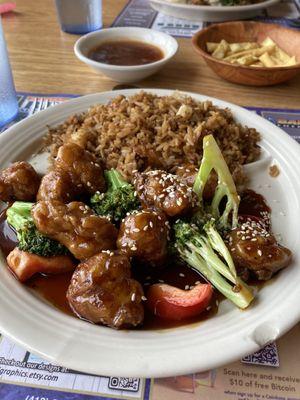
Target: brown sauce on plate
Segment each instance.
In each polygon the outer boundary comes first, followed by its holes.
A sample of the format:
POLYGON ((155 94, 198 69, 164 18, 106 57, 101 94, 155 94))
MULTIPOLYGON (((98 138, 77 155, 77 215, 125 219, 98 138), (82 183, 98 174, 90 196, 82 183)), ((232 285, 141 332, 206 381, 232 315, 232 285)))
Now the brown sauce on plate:
POLYGON ((163 51, 159 48, 148 43, 131 40, 120 40, 116 41, 111 41, 102 43, 88 52, 88 58, 98 62, 112 65, 125 66, 132 66, 148 64, 161 60, 164 56, 163 51))
POLYGON ((241 200, 239 208, 239 214, 242 215, 251 215, 262 218, 268 214, 269 216, 271 212, 271 208, 267 205, 266 201, 263 196, 250 189, 246 189, 241 195, 241 200))
POLYGON ((70 315, 74 315, 73 314, 67 300, 66 295, 67 290, 70 283, 73 272, 69 272, 64 274, 54 275, 50 276, 39 274, 33 277, 25 283, 26 285, 35 290, 46 300, 54 306, 64 312, 70 315))
MULTIPOLYGON (((142 285, 147 297, 147 291, 150 285, 156 283, 164 283, 172 285, 182 289, 193 286, 198 283, 205 283, 204 279, 197 271, 178 261, 171 261, 164 269, 147 269, 142 265, 133 265, 133 275, 142 285)), ((49 276, 39 274, 31 278, 26 285, 37 292, 41 297, 66 314, 73 315, 66 298, 66 292, 72 276, 72 271, 64 274, 49 276)), ((218 304, 225 298, 220 294, 216 290, 209 309, 198 316, 187 320, 177 321, 171 321, 162 319, 153 315, 145 306, 145 318, 141 329, 147 330, 172 328, 182 326, 187 326, 191 324, 198 323, 216 314, 218 310, 218 304)), ((260 216, 261 211, 271 212, 263 197, 251 190, 247 190, 242 194, 240 210, 244 214, 260 216)), ((6 221, 6 215, 5 210, 0 214, 0 245, 2 252, 6 257, 17 244, 17 239, 14 230, 10 228, 6 221)), ((257 282, 251 282, 251 284, 257 284, 257 282)))

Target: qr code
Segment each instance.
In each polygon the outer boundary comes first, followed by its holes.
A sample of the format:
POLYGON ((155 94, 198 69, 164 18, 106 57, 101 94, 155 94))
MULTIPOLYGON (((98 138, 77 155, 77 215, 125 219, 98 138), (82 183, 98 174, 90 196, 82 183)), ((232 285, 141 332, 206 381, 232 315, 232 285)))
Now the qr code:
POLYGON ((109 388, 115 390, 121 390, 133 392, 138 392, 139 390, 140 383, 140 379, 136 378, 130 378, 114 377, 110 377, 109 380, 109 388))
POLYGON ((279 367, 279 357, 276 344, 275 342, 272 342, 257 352, 254 353, 245 357, 241 360, 243 364, 244 363, 264 366, 279 367))

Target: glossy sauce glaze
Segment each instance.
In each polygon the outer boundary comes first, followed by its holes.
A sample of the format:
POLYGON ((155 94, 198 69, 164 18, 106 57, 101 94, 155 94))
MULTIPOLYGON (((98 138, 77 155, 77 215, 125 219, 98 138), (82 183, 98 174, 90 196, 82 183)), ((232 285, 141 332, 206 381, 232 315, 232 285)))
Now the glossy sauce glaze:
MULTIPOLYGON (((164 283, 172 285, 182 289, 192 288, 196 283, 205 283, 204 278, 195 270, 177 260, 170 260, 169 265, 161 269, 147 268, 143 265, 137 264, 133 265, 133 276, 142 284, 146 296, 150 285, 156 283, 164 283)), ((72 276, 72 272, 50 276, 38 274, 25 283, 29 287, 34 290, 54 306, 69 315, 73 315, 66 298, 66 292, 72 276)), ((200 315, 191 319, 179 321, 171 321, 162 319, 153 315, 145 306, 145 318, 144 323, 141 329, 163 329, 176 327, 190 324, 202 321, 217 313, 219 302, 223 299, 222 295, 215 291, 212 301, 208 310, 200 315)), ((266 212, 270 213, 270 209, 267 205, 263 197, 251 190, 247 190, 241 196, 241 202, 240 209, 242 214, 247 215, 254 215, 259 217, 266 212)), ((6 216, 5 211, 0 214, 0 239, 1 249, 5 257, 16 246, 17 242, 16 234, 9 226, 6 221, 6 216)), ((250 282, 255 284, 257 282, 250 282)))
POLYGON ((139 41, 129 40, 120 40, 116 41, 111 41, 102 43, 88 52, 88 58, 98 62, 112 65, 127 66, 143 65, 155 62, 161 60, 164 56, 164 55, 161 49, 151 44, 139 41))

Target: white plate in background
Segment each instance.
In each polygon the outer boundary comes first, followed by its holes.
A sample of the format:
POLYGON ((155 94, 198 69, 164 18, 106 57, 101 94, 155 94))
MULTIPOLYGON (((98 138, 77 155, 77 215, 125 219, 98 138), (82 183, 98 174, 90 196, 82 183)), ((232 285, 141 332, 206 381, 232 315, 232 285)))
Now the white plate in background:
POLYGON ((149 0, 153 9, 164 14, 177 18, 181 18, 194 21, 214 22, 229 21, 243 19, 249 19, 259 15, 263 9, 270 7, 279 2, 281 0, 268 0, 253 4, 236 6, 224 6, 194 5, 177 3, 173 3, 167 0, 149 0))
MULTIPOLYGON (((217 315, 200 323, 164 330, 151 331, 135 330, 117 331, 106 327, 93 325, 65 314, 37 296, 37 294, 18 282, 9 271, 2 255, 0 261, 0 332, 12 339, 29 350, 53 362, 69 368, 95 374, 121 376, 146 377, 163 377, 208 370, 230 362, 255 351, 268 342, 277 339, 300 320, 300 237, 299 232, 300 210, 300 181, 298 177, 300 153, 300 146, 283 131, 271 123, 253 113, 235 105, 219 100, 196 94, 189 94, 197 100, 212 100, 214 104, 231 109, 236 120, 247 126, 256 128, 262 135, 262 159, 246 167, 251 179, 251 187, 264 195, 272 208, 272 219, 274 232, 281 234, 283 241, 294 253, 292 265, 263 287, 253 305, 247 311, 240 311, 228 301, 222 301, 217 315), (275 162, 281 171, 277 178, 271 178, 268 173, 268 167, 275 162)), ((104 104, 119 94, 132 95, 139 91, 135 89, 94 94, 70 100, 34 115, 16 124, 0 135, 0 169, 6 166, 12 161, 28 158, 40 145, 42 136, 47 132, 47 125, 54 126, 62 122, 72 114, 84 111, 90 106, 99 103, 104 104)), ((146 90, 161 95, 171 95, 173 91, 157 89, 146 90)))

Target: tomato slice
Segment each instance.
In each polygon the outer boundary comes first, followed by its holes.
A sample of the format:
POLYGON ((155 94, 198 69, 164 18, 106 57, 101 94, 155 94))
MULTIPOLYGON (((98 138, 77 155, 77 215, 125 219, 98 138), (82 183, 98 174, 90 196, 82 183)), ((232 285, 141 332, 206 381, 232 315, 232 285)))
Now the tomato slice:
POLYGON ((167 284, 155 284, 149 287, 147 294, 147 300, 146 304, 153 314, 165 319, 176 320, 180 320, 192 317, 198 315, 206 309, 210 302, 213 294, 213 289, 211 284, 199 284, 190 290, 183 290, 167 284))

